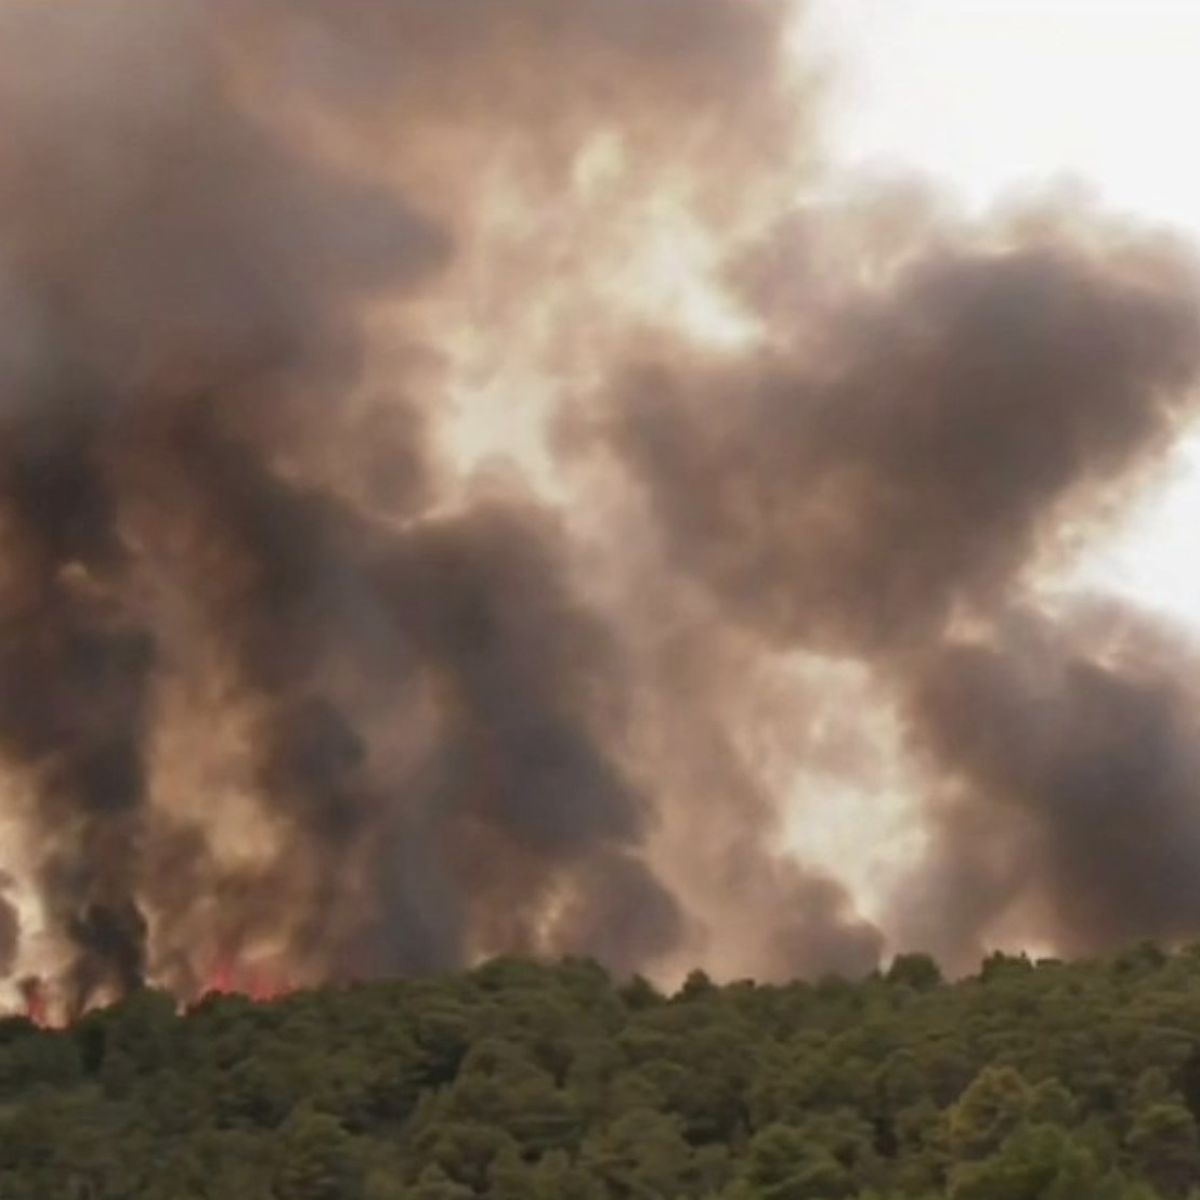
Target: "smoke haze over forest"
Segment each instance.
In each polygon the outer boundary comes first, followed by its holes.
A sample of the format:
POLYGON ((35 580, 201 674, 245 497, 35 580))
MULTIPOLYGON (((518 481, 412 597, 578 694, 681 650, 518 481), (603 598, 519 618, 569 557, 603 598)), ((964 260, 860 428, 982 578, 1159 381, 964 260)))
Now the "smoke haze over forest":
POLYGON ((1200 935, 1200 708, 1196 647, 1184 633, 1114 597, 1069 594, 1055 582, 1156 475, 1193 409, 1200 358, 1200 295, 1192 252, 1171 236, 1050 196, 968 221, 926 187, 838 179, 825 163, 823 79, 805 63, 803 12, 778 0, 110 0, 77 5, 0 1, 0 740, 5 873, 0 948, 7 978, 44 977, 67 1012, 151 979, 191 996, 218 978, 246 989, 452 967, 488 953, 593 954, 617 970, 669 974, 699 963, 724 976, 866 971, 896 949, 926 949, 963 968, 1001 939, 1083 953, 1134 939, 1200 935), (850 792, 902 822, 916 848, 873 894, 789 829, 836 822, 850 792))

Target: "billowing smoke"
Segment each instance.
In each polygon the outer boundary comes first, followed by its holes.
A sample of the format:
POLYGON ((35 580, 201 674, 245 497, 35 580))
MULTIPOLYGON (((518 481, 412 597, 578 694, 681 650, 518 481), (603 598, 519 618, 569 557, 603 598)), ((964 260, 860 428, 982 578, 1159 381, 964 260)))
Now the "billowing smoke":
POLYGON ((831 328, 797 348, 714 366, 667 360, 632 373, 619 398, 618 437, 663 516, 674 561, 702 575, 740 615, 772 639, 806 642, 837 653, 879 655, 928 641, 957 614, 985 613, 1049 538, 1076 493, 1109 485, 1163 442, 1200 355, 1189 291, 1155 261, 1094 264, 1068 247, 1032 245, 1001 250, 937 251, 903 268, 884 290, 836 313, 831 328))
POLYGON ((639 478, 664 528, 669 563, 705 582, 728 617, 764 644, 864 660, 898 709, 931 803, 925 816, 934 851, 890 910, 892 933, 966 964, 978 955, 994 922, 1023 906, 1036 934, 1060 946, 1085 950, 1141 936, 1180 938, 1195 930, 1189 883, 1200 826, 1184 648, 1162 652, 1163 634, 1134 636, 1148 621, 1112 602, 1091 607, 1092 644, 1081 643, 1071 620, 1037 608, 1037 577, 1098 526, 1161 456, 1187 412, 1200 352, 1191 264, 1156 238, 1129 236, 1102 249, 1072 240, 1052 223, 1013 242, 979 230, 977 247, 937 239, 905 256, 883 283, 835 297, 800 291, 801 322, 763 352, 730 360, 667 344, 634 366, 614 390, 611 439, 639 478), (1096 629, 1108 625, 1124 629, 1115 648, 1096 629))
POLYGON ((950 641, 931 654, 909 697, 913 721, 947 789, 930 816, 939 826, 938 857, 923 875, 920 904, 943 907, 969 888, 978 908, 964 928, 922 912, 920 933, 948 957, 976 954, 981 930, 1012 906, 1025 906, 1033 929, 1065 952, 1091 953, 1149 935, 1176 943, 1194 937, 1200 919, 1194 882, 1200 835, 1197 805, 1196 731, 1195 651, 1180 633, 1137 613, 1103 604, 1097 612, 1086 606, 1054 623, 1037 614, 1011 614, 983 642, 950 641), (954 882, 952 872, 965 870, 975 880, 954 882))
POLYGON ((450 967, 494 951, 595 954, 618 969, 770 974, 868 970, 890 946, 919 942, 964 962, 1007 920, 1069 949, 1196 931, 1187 881, 1200 852, 1185 653, 1174 635, 1112 607, 1050 611, 1039 587, 1154 472, 1186 417, 1200 353, 1193 267, 1176 244, 1081 213, 1039 208, 973 228, 904 193, 817 203, 821 98, 790 50, 799 6, 759 0, 107 0, 83 6, 0 0, 0 746, 12 881, 0 910, 0 965, 8 976, 48 975, 66 1012, 156 979, 190 995, 215 981, 265 993, 288 983, 450 967), (870 784, 871 738, 831 734, 815 677, 849 663, 900 723, 929 846, 921 871, 868 920, 834 864, 788 842, 789 778, 870 784))
POLYGON ((450 966, 484 950, 594 950, 625 969, 642 965, 678 943, 685 918, 644 857, 655 805, 619 751, 631 715, 623 690, 620 642, 570 578, 565 528, 520 481, 465 495, 437 446, 438 423, 452 410, 443 294, 503 199, 487 190, 488 170, 538 192, 567 187, 586 143, 606 133, 634 171, 673 142, 671 114, 697 114, 695 152, 735 140, 703 128, 721 108, 717 84, 769 141, 769 108, 748 80, 772 52, 782 19, 765 6, 677 3, 374 4, 113 0, 83 10, 7 0, 0 9, 6 132, 0 152, 0 299, 3 303, 3 692, 0 731, 27 870, 69 1009, 135 985, 149 973, 186 990, 245 971, 248 958, 298 978, 450 966))

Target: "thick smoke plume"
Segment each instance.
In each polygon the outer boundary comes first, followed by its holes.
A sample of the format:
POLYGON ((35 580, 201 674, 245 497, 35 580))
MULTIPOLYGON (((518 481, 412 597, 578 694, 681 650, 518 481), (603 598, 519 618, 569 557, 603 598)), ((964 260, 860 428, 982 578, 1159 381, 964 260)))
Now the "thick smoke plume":
POLYGON ((9 873, 0 908, 0 966, 12 980, 44 975, 67 1013, 154 979, 190 996, 215 983, 265 993, 294 983, 447 967, 493 952, 595 954, 617 969, 765 974, 869 970, 888 949, 918 942, 963 963, 1006 928, 1072 949, 1198 931, 1187 882, 1200 851, 1189 661, 1175 635, 1114 605, 1049 607, 1041 585, 1152 475, 1188 415, 1200 354, 1196 279, 1185 251, 1160 237, 1045 205, 971 228, 912 195, 860 191, 846 204, 817 203, 821 98, 790 52, 799 7, 765 0, 109 0, 83 5, 0 0, 0 728, 9 873), (866 918, 836 869, 786 837, 793 775, 870 786, 871 738, 832 735, 816 676, 849 664, 899 724, 929 851, 911 880, 866 918))
MULTIPOLYGON (((866 660, 896 704, 931 801, 927 827, 936 849, 890 912, 894 934, 936 949, 955 964, 972 962, 993 923, 1020 905, 1035 908, 1032 934, 1076 950, 1143 936, 1182 937, 1195 930, 1186 883, 1195 861, 1197 778, 1190 750, 1191 701, 1179 653, 1148 653, 1157 638, 1126 634, 1118 651, 1080 643, 1070 621, 1031 609, 1037 574, 1095 525, 1159 457, 1184 414, 1200 354, 1192 270, 1153 239, 1112 244, 1102 255, 1059 232, 1029 234, 1017 245, 966 247, 936 242, 903 261, 882 287, 828 304, 820 292, 807 296, 818 323, 752 357, 712 361, 669 346, 631 371, 617 389, 612 438, 642 481, 665 529, 669 560, 711 587, 728 616, 765 644, 866 660)), ((1106 622, 1138 630, 1147 620, 1108 604, 1106 622)))

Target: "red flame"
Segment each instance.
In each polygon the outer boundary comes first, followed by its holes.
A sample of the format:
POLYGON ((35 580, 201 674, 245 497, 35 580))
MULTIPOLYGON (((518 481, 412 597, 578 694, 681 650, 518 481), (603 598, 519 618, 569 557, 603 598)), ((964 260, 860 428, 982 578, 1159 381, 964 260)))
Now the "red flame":
POLYGON ((33 977, 28 977, 20 981, 19 986, 23 999, 25 1016, 34 1024, 43 1028, 50 1024, 47 999, 44 987, 40 979, 33 977))
POLYGON ((264 1003, 277 999, 293 990, 292 985, 285 976, 262 964, 240 964, 227 957, 218 960, 212 969, 202 989, 202 995, 243 995, 257 1003, 264 1003))
POLYGON ((231 962, 222 960, 218 962, 212 971, 203 989, 203 994, 228 994, 235 991, 233 979, 233 966, 231 962))

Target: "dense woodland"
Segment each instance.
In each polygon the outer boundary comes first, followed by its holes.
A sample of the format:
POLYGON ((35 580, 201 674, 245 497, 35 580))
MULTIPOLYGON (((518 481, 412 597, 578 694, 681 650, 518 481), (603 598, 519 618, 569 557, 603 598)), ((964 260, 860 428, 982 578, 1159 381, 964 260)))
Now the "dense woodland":
POLYGON ((147 989, 64 1030, 41 1030, 22 1017, 0 1022, 0 1200, 659 1200, 826 1200, 906 1197, 969 1200, 1126 1200, 1200 1196, 1200 948, 1170 955, 1147 945, 1106 961, 1067 963, 993 955, 974 978, 946 984, 930 958, 906 955, 869 980, 715 985, 699 972, 668 997, 642 981, 616 982, 591 960, 552 966, 500 959, 467 974, 296 993, 263 1005, 238 996, 210 996, 180 1016, 171 997, 147 989))

